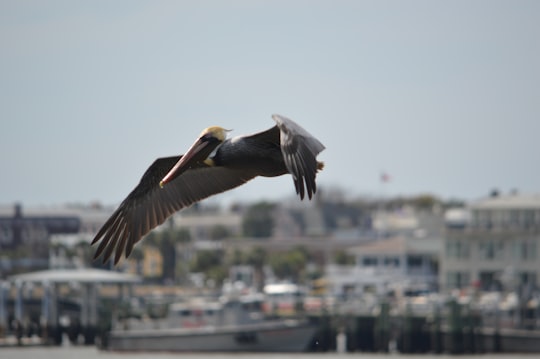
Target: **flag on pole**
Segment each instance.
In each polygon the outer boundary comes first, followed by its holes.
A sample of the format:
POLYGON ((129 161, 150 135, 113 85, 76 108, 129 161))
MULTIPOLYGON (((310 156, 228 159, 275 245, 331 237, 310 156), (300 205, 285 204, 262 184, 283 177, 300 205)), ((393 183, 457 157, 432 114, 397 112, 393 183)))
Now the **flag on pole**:
POLYGON ((382 183, 386 183, 390 181, 391 179, 390 175, 387 173, 383 171, 380 176, 380 180, 382 183))

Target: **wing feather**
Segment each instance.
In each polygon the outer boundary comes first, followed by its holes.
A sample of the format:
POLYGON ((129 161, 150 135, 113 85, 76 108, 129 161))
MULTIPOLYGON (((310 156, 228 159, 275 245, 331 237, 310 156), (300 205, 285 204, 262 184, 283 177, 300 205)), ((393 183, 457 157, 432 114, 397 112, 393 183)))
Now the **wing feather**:
MULTIPOLYGON (((107 230, 111 233, 115 233, 119 225, 119 221, 118 220, 119 218, 117 213, 110 217, 110 218, 101 229, 96 236, 96 238, 104 236, 105 232, 106 232, 105 229, 110 228, 107 230)), ((99 245, 95 253, 95 258, 99 257, 109 243, 112 237, 113 236, 108 236, 103 238, 103 240, 99 245)))
POLYGON ((303 199, 306 191, 310 200, 316 191, 315 179, 318 167, 316 157, 321 151, 325 149, 324 145, 304 129, 293 121, 285 117, 278 115, 272 115, 280 131, 280 143, 285 164, 289 172, 292 174, 297 194, 303 199))
POLYGON ((159 182, 181 157, 177 156, 157 159, 147 170, 139 183, 120 205, 99 231, 91 244, 100 242, 95 254, 94 259, 103 256, 104 263, 114 255, 114 263, 117 264, 123 254, 127 257, 137 242, 151 230, 161 224, 170 216, 177 211, 207 197, 239 186, 257 176, 256 171, 236 170, 218 166, 213 167, 202 164, 187 171, 163 187, 159 188, 159 182))

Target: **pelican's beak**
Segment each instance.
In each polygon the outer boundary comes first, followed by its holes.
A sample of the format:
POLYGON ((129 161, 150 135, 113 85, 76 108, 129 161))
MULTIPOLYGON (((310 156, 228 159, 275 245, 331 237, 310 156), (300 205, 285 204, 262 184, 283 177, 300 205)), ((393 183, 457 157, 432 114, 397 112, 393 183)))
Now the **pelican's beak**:
POLYGON ((209 141, 207 137, 203 136, 198 139, 180 159, 175 165, 165 176, 159 183, 160 187, 162 187, 169 182, 176 178, 186 170, 190 168, 191 164, 196 162, 205 160, 211 151, 204 150, 214 146, 210 146, 213 141, 209 141))

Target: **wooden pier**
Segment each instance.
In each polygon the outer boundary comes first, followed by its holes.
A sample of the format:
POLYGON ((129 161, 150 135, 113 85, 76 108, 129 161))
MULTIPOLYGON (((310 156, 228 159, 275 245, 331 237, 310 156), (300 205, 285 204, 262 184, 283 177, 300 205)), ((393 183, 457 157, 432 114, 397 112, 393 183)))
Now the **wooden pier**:
MULTIPOLYGON (((420 313, 407 306, 396 311, 395 303, 382 300, 373 310, 365 311, 350 309, 346 313, 341 306, 315 313, 302 313, 319 326, 307 350, 314 352, 377 352, 470 354, 475 353, 540 353, 540 331, 537 326, 538 318, 527 318, 526 324, 529 329, 514 329, 501 325, 499 320, 487 322, 479 311, 453 300, 420 313)), ((0 323, 0 346, 62 345, 68 339, 72 344, 94 345, 106 339, 109 327, 101 325, 97 319, 106 318, 109 325, 113 313, 103 311, 105 307, 118 307, 119 297, 101 298, 97 307, 94 283, 90 282, 78 290, 87 296, 75 301, 59 294, 59 283, 43 282, 43 296, 27 296, 17 282, 0 287, 0 323), (67 325, 61 322, 59 313, 70 313, 71 321, 67 325)))
POLYGON ((319 329, 312 341, 309 351, 337 351, 337 337, 341 331, 345 334, 346 342, 345 347, 347 352, 384 352, 450 354, 494 353, 540 353, 540 330, 535 330, 483 327, 480 314, 469 310, 467 306, 461 305, 455 301, 448 301, 444 313, 436 309, 432 313, 422 314, 417 314, 407 310, 399 314, 390 314, 388 303, 381 303, 378 314, 335 314, 321 313, 309 316, 311 320, 319 323, 319 329))

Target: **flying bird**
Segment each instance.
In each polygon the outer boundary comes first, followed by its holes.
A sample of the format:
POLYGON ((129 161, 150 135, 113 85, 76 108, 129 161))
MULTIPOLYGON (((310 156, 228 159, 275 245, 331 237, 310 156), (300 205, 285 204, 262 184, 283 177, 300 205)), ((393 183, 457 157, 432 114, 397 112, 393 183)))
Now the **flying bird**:
POLYGON ((119 206, 98 232, 91 244, 99 243, 93 259, 102 256, 105 264, 114 255, 114 263, 117 264, 123 254, 128 257, 136 243, 140 241, 144 235, 162 223, 175 212, 207 197, 235 188, 258 176, 273 177, 291 173, 297 194, 302 199, 307 195, 310 200, 316 191, 315 174, 323 168, 323 163, 316 160, 317 155, 325 148, 323 144, 292 120, 279 115, 272 115, 276 125, 265 131, 250 135, 240 136, 227 139, 227 130, 218 126, 207 127, 183 156, 157 158, 143 175, 138 184, 119 206))

